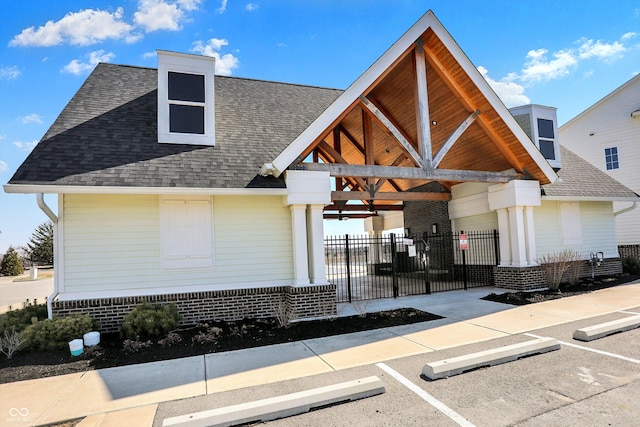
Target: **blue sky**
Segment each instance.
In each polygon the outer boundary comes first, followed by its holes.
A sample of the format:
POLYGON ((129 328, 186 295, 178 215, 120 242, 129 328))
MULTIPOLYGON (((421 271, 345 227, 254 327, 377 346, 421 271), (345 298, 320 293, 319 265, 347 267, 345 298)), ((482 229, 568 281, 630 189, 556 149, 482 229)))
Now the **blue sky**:
MULTIPOLYGON (((431 1, 373 0, 85 0, 4 2, 4 18, 0 31, 0 183, 5 184, 99 61, 151 67, 157 67, 155 48, 216 56, 219 74, 345 89, 430 8, 508 107, 529 103, 555 106, 561 125, 640 72, 640 0, 592 1, 473 1, 435 0, 431 1)), ((9 246, 25 245, 37 225, 47 220, 36 204, 35 195, 0 194, 0 254, 9 246)), ((326 227, 332 232, 362 232, 361 222, 350 221, 326 227)), ((50 195, 45 200, 55 208, 57 197, 50 195)))

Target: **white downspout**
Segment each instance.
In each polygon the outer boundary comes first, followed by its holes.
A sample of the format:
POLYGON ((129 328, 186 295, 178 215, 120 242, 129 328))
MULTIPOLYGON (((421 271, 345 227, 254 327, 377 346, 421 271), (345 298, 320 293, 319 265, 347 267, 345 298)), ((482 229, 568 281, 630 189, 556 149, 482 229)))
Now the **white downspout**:
POLYGON ((614 217, 618 216, 619 215, 636 209, 637 207, 637 202, 633 201, 631 206, 625 208, 613 213, 614 217))
POLYGON ((59 257, 56 249, 58 238, 57 228, 58 222, 58 218, 45 202, 43 193, 36 193, 38 206, 50 219, 54 225, 54 289, 52 294, 47 298, 47 306, 48 318, 52 320, 52 301, 58 296, 59 292, 58 274, 59 270, 57 267, 59 257))

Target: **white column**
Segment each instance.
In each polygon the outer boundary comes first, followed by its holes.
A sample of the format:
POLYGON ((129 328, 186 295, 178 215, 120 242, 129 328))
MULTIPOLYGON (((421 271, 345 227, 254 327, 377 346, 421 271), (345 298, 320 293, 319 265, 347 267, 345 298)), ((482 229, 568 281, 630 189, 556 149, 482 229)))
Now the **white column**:
POLYGON ((306 215, 306 205, 295 204, 290 206, 292 221, 293 253, 294 273, 294 286, 304 286, 309 284, 309 273, 307 251, 307 238, 306 215))
POLYGON ((534 225, 533 206, 524 206, 524 219, 525 235, 526 255, 527 265, 531 266, 537 265, 536 256, 536 249, 535 232, 534 225))
POLYGON ((318 285, 324 285, 328 284, 326 277, 326 271, 324 251, 323 211, 324 205, 317 204, 307 206, 307 217, 309 264, 310 275, 311 283, 318 285))
POLYGON ((519 267, 527 266, 525 242, 525 237, 523 207, 521 206, 508 207, 509 217, 509 221, 511 240, 511 250, 512 266, 519 267))
POLYGON ((509 219, 508 212, 506 208, 496 209, 498 220, 499 241, 500 257, 500 266, 511 266, 511 245, 510 238, 509 219))

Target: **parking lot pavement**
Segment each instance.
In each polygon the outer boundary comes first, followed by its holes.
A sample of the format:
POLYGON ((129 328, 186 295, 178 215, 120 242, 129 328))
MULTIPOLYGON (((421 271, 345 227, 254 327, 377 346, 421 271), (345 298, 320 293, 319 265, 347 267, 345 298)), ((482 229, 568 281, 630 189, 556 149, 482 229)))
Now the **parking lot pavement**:
POLYGON ((384 394, 266 423, 270 426, 394 426, 398 425, 441 426, 455 425, 476 426, 501 426, 510 425, 527 426, 550 425, 576 426, 595 425, 637 425, 640 409, 637 398, 640 394, 640 329, 631 330, 586 343, 573 340, 572 333, 576 329, 640 313, 640 307, 513 335, 502 336, 486 341, 325 373, 302 378, 160 404, 153 426, 161 426, 163 418, 276 396, 375 375, 381 379, 387 389, 384 394), (445 379, 430 381, 420 376, 425 363, 530 340, 535 336, 553 337, 561 342, 561 349, 500 365, 475 370, 445 379))
POLYGON ((28 280, 29 275, 26 273, 18 278, 14 277, 0 277, 0 314, 8 311, 10 306, 13 308, 22 308, 22 304, 27 300, 32 301, 36 300, 41 303, 45 302, 47 297, 53 292, 54 279, 52 277, 35 280, 28 280))

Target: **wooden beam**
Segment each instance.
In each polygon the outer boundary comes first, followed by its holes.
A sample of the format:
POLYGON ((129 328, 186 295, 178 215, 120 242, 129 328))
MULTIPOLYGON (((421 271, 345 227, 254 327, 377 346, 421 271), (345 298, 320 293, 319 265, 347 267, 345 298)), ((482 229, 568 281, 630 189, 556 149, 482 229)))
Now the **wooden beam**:
MULTIPOLYGON (((336 150, 323 140, 318 144, 318 148, 326 153, 335 160, 333 161, 340 164, 349 164, 336 150)), ((362 191, 367 189, 367 185, 365 181, 359 177, 352 177, 357 183, 361 187, 362 191)), ((313 163, 316 164, 321 164, 319 163, 313 163)))
POLYGON ((454 144, 460 137, 469 126, 473 123, 480 113, 480 111, 476 110, 459 125, 457 129, 453 132, 441 147, 436 154, 433 160, 433 167, 437 168, 439 164, 450 149, 454 144))
POLYGON ((327 213, 323 214, 323 219, 345 220, 348 219, 361 219, 368 218, 373 216, 377 216, 377 214, 373 212, 369 213, 347 213, 339 214, 327 213))
MULTIPOLYGON (((347 202, 346 200, 344 201, 335 201, 340 204, 334 204, 328 205, 324 207, 324 211, 335 211, 354 212, 367 211, 370 209, 370 205, 358 204, 343 204, 347 202)), ((393 204, 379 204, 374 206, 374 210, 398 211, 402 211, 405 207, 403 205, 393 204)))
POLYGON ((419 153, 427 163, 431 163, 433 154, 432 149, 430 123, 430 118, 428 100, 427 82, 426 61, 423 47, 424 43, 422 39, 418 39, 414 52, 414 59, 416 71, 416 115, 419 153))
MULTIPOLYGON (((370 115, 365 112, 365 110, 362 110, 362 124, 364 145, 365 163, 367 165, 374 165, 374 146, 372 124, 370 115)), ((376 191, 375 182, 375 178, 371 177, 367 177, 367 186, 365 189, 370 192, 372 198, 376 191)))
POLYGON ((391 135, 395 138, 409 155, 416 165, 421 167, 427 171, 429 167, 407 139, 385 114, 367 98, 363 96, 360 96, 360 101, 364 107, 364 111, 367 111, 375 117, 383 127, 387 129, 391 135))
POLYGON ((456 182, 465 181, 490 182, 507 182, 511 180, 522 178, 522 174, 505 172, 462 170, 437 169, 429 173, 422 169, 414 167, 403 167, 359 165, 324 163, 301 163, 305 170, 316 171, 328 171, 331 176, 364 177, 372 177, 392 179, 410 179, 434 181, 452 181, 456 182))
MULTIPOLYGON (((449 201, 451 197, 450 193, 430 192, 377 192, 372 200, 401 201, 418 201, 422 200, 443 201, 449 201)), ((371 200, 369 192, 363 191, 332 191, 332 200, 371 200)))
MULTIPOLYGON (((466 109, 473 111, 479 110, 473 102, 465 93, 461 86, 454 80, 448 71, 435 55, 435 53, 425 46, 424 48, 427 60, 437 73, 466 109)), ((478 123, 481 127, 488 135, 491 140, 494 144, 516 171, 523 172, 523 164, 505 145, 501 138, 497 134, 490 124, 487 118, 483 115, 478 119, 478 123)))

